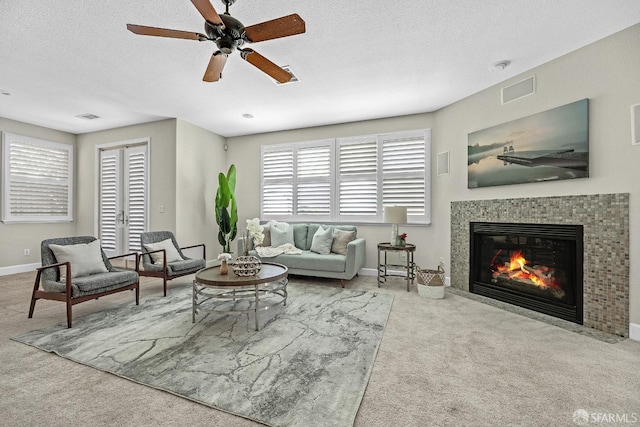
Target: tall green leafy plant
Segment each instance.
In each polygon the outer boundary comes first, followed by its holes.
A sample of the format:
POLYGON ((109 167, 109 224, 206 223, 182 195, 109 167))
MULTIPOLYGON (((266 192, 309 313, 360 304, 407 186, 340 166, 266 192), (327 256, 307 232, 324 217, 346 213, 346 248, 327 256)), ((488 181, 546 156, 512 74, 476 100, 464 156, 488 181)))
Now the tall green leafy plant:
POLYGON ((237 221, 238 217, 236 200, 234 195, 236 183, 236 167, 232 163, 226 175, 221 172, 218 176, 218 189, 216 195, 215 205, 216 222, 219 227, 218 240, 223 248, 223 252, 227 253, 231 253, 231 243, 235 238, 237 234, 237 221))

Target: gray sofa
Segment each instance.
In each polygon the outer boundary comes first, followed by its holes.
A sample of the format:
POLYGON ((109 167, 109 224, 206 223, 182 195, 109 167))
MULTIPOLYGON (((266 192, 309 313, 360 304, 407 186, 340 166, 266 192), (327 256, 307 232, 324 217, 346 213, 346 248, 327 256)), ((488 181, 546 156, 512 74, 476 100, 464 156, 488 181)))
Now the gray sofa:
MULTIPOLYGON (((309 224, 292 224, 294 241, 295 246, 303 251, 301 255, 287 254, 281 254, 275 257, 262 258, 262 262, 273 262, 282 264, 288 267, 289 274, 340 279, 343 286, 342 280, 351 280, 365 264, 366 256, 365 239, 357 237, 357 227, 349 225, 327 225, 313 223, 309 224), (324 229, 330 227, 345 231, 355 231, 355 239, 347 244, 347 255, 332 253, 326 255, 315 253, 310 250, 314 235, 321 225, 324 229)), ((249 241, 250 255, 258 256, 251 241, 249 241)), ((238 253, 243 254, 243 240, 238 239, 238 253)), ((269 243, 269 228, 265 226, 265 243, 269 243)))

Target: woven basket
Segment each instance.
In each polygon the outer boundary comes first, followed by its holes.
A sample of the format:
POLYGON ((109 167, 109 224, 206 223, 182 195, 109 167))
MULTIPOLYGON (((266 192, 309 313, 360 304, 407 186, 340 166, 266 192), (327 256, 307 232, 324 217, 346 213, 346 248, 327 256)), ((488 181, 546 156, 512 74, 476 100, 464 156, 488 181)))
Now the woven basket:
POLYGON ((419 295, 424 297, 437 299, 444 297, 444 292, 445 274, 444 265, 440 263, 437 270, 417 268, 417 286, 419 295))

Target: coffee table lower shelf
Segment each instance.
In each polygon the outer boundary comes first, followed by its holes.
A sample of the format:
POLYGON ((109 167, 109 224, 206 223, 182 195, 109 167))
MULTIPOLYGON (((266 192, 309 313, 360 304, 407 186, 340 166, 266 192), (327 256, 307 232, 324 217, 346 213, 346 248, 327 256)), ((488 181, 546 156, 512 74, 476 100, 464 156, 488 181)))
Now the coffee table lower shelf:
POLYGON ((275 264, 263 266, 263 271, 249 280, 236 276, 231 273, 227 276, 221 276, 215 267, 204 269, 196 274, 193 285, 192 322, 196 323, 196 317, 200 311, 206 312, 228 314, 237 314, 254 313, 255 319, 255 330, 259 331, 259 323, 258 312, 267 310, 281 304, 286 305, 288 295, 287 290, 288 279, 286 267, 275 264), (248 308, 236 308, 244 301, 248 308))

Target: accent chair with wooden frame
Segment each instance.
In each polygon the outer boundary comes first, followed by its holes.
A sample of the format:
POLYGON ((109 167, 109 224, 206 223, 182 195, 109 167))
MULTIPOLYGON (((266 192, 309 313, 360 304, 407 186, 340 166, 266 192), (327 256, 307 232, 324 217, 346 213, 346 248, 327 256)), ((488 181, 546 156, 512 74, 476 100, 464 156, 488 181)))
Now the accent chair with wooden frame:
MULTIPOLYGON (((37 299, 57 300, 66 303, 67 322, 68 328, 72 328, 72 306, 85 301, 96 299, 106 295, 128 290, 135 290, 136 305, 139 305, 139 276, 136 271, 116 268, 111 264, 110 260, 138 255, 133 253, 108 258, 101 248, 94 248, 101 254, 96 254, 98 264, 101 256, 104 265, 98 268, 103 271, 73 277, 74 266, 72 261, 66 261, 58 262, 51 245, 65 246, 70 247, 74 245, 87 245, 97 240, 94 236, 78 236, 77 237, 55 238, 42 241, 41 246, 41 255, 42 267, 38 268, 33 290, 28 318, 32 318, 37 299)), ((81 249, 85 246, 76 246, 81 249)))
POLYGON ((163 286, 164 296, 167 296, 167 282, 175 278, 195 273, 206 266, 206 248, 204 243, 185 247, 180 247, 177 242, 173 233, 169 231, 155 231, 153 232, 145 232, 140 235, 141 246, 145 252, 140 253, 136 265, 137 270, 141 276, 156 277, 163 279, 163 286), (195 248, 202 247, 202 259, 196 259, 185 256, 182 250, 195 248), (142 269, 139 263, 140 259, 142 262, 142 269))

